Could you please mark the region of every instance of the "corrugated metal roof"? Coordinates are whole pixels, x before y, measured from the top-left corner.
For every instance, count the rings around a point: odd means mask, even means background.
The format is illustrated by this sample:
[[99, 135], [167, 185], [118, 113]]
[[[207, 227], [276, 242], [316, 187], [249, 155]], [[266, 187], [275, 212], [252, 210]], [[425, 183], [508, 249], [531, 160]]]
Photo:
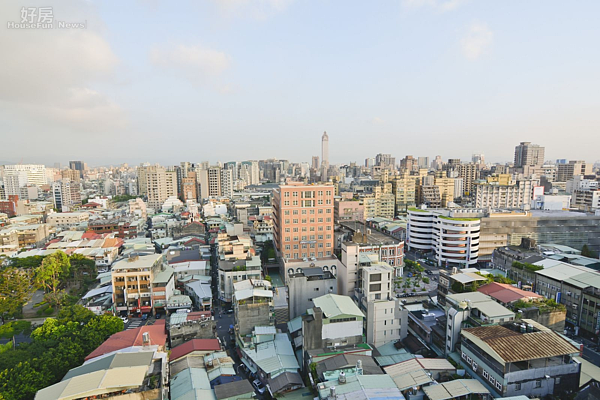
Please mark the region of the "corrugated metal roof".
[[329, 294], [312, 299], [315, 306], [321, 308], [326, 318], [333, 318], [337, 316], [344, 315], [355, 316], [364, 318], [364, 315], [350, 297], [346, 296], [332, 294]]
[[89, 397], [122, 390], [137, 388], [141, 386], [148, 370], [148, 366], [124, 367], [97, 371], [73, 377], [38, 391], [35, 398], [39, 400], [52, 399], [67, 399]]
[[452, 399], [471, 394], [489, 394], [489, 392], [478, 380], [472, 379], [460, 379], [444, 383], [422, 387], [429, 400], [443, 400]]
[[275, 335], [277, 332], [275, 327], [273, 326], [256, 326], [254, 329], [254, 333], [257, 335]]
[[109, 356], [97, 359], [72, 369], [64, 376], [62, 380], [66, 380], [78, 376], [106, 369], [114, 368], [140, 366], [149, 366], [152, 361], [154, 355], [154, 351], [142, 351], [134, 353], [125, 353], [121, 352], [113, 354]]
[[[207, 372], [204, 368], [189, 368], [182, 371], [170, 380], [170, 392], [172, 400], [185, 398], [185, 396], [198, 390], [209, 391], [213, 394], [207, 398], [215, 398], [214, 393], [211, 389], [210, 383]], [[207, 392], [202, 394], [209, 394]]]
[[506, 363], [530, 360], [578, 353], [579, 349], [576, 348], [552, 331], [543, 331], [524, 333], [517, 332], [499, 325], [497, 326], [486, 326], [464, 329], [460, 332], [470, 339], [481, 340]]
[[287, 323], [289, 332], [292, 333], [301, 329], [302, 329], [302, 317], [300, 316], [291, 320]]

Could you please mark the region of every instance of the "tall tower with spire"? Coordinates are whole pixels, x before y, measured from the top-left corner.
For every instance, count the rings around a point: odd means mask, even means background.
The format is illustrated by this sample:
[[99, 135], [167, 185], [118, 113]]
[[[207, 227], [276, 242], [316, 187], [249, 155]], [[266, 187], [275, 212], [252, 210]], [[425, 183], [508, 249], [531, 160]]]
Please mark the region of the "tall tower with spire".
[[329, 165], [329, 139], [327, 134], [326, 130], [322, 136], [322, 159], [321, 157], [322, 162], [322, 166], [324, 166], [328, 167]]
[[329, 163], [329, 139], [326, 130], [322, 136], [322, 147], [321, 170], [321, 181], [326, 182], [328, 178], [327, 173], [328, 175]]

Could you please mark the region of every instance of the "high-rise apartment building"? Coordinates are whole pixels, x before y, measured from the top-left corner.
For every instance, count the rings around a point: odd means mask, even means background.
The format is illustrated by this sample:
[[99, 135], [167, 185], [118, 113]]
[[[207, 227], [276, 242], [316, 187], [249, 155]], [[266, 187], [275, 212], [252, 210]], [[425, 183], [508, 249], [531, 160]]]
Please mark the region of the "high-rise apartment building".
[[388, 168], [393, 169], [395, 165], [395, 158], [390, 155], [392, 154], [383, 154], [379, 153], [375, 158], [375, 165], [380, 167], [383, 168]]
[[221, 169], [221, 178], [220, 176], [221, 187], [220, 185], [221, 196], [231, 198], [233, 195], [233, 181], [234, 183], [233, 170], [231, 169]]
[[308, 258], [321, 258], [331, 256], [333, 252], [334, 234], [333, 228], [334, 224], [334, 207], [333, 203], [334, 189], [333, 185], [306, 185], [300, 182], [291, 182], [286, 185], [280, 185], [273, 193], [273, 213], [275, 225], [275, 245], [282, 256], [289, 260], [298, 260]]
[[[233, 171], [230, 169], [225, 169], [218, 166], [212, 166], [207, 169], [199, 170], [200, 198], [205, 199], [211, 197], [231, 197], [233, 194], [234, 181], [233, 176]], [[250, 172], [244, 176], [252, 175], [251, 170]], [[248, 171], [246, 167], [244, 171]]]
[[187, 177], [182, 178], [182, 196], [184, 201], [192, 200], [197, 202], [197, 186], [198, 186], [197, 182], [196, 173], [191, 171], [187, 173]]
[[400, 161], [400, 169], [405, 172], [409, 172], [419, 169], [418, 162], [417, 158], [416, 160], [412, 155], [408, 155]]
[[313, 170], [318, 170], [319, 168], [319, 160], [320, 160], [319, 156], [312, 156], [311, 168], [315, 169]]
[[474, 183], [478, 177], [478, 169], [476, 164], [471, 163], [467, 164], [461, 164], [457, 166], [458, 172], [458, 177], [463, 179], [463, 189], [465, 195], [470, 195], [472, 192]]
[[472, 155], [472, 162], [475, 164], [485, 164], [485, 155], [480, 153], [478, 153]]
[[557, 164], [556, 175], [556, 182], [565, 182], [571, 179], [577, 175], [590, 175], [592, 172], [592, 167], [593, 165], [584, 161], [579, 160], [577, 161], [570, 161], [566, 164]]
[[139, 193], [146, 196], [148, 200], [148, 206], [155, 209], [159, 209], [168, 197], [169, 197], [178, 195], [177, 184], [177, 171], [167, 171], [164, 167], [157, 165], [152, 165], [150, 166], [140, 166], [138, 169], [138, 177]]
[[29, 185], [41, 186], [47, 184], [46, 169], [44, 165], [37, 165], [27, 164], [23, 165], [19, 164], [20, 165], [4, 165], [4, 179], [6, 196], [13, 195], [20, 195], [20, 188]]
[[530, 142], [522, 142], [517, 146], [515, 147], [515, 151], [514, 164], [515, 168], [521, 168], [529, 166], [540, 166], [544, 164], [545, 148], [538, 145]]
[[395, 197], [392, 191], [392, 183], [384, 183], [373, 188], [373, 193], [365, 196], [363, 199], [364, 213], [364, 219], [379, 217], [393, 219], [395, 214]]
[[[447, 207], [449, 203], [454, 201], [455, 193], [455, 178], [449, 178], [444, 176], [443, 173], [438, 173], [434, 179], [434, 185], [438, 187], [441, 199], [441, 207]], [[460, 195], [463, 193], [459, 193], [459, 197]]]
[[415, 197], [416, 193], [416, 177], [408, 174], [409, 173], [405, 173], [397, 176], [392, 180], [392, 191], [395, 197], [396, 205], [396, 213], [405, 212], [407, 208], [415, 205], [416, 199]]
[[86, 168], [86, 164], [82, 161], [69, 161], [69, 169], [76, 171], [78, 171], [80, 179], [81, 178], [83, 178], [83, 174]]
[[[510, 179], [510, 175], [500, 175], [496, 177], [488, 177], [488, 182], [477, 183], [473, 185], [473, 195], [475, 202], [475, 208], [520, 209], [522, 208], [529, 209], [533, 196], [533, 190], [535, 186], [539, 184], [539, 180], [523, 179], [515, 182]], [[508, 178], [508, 180], [494, 182], [494, 178], [504, 178]]]
[[55, 208], [61, 212], [71, 211], [74, 207], [82, 204], [80, 190], [80, 183], [75, 181], [64, 180], [55, 182], [52, 185], [52, 194]]
[[418, 157], [418, 166], [420, 169], [422, 168], [426, 169], [429, 168], [429, 157]]

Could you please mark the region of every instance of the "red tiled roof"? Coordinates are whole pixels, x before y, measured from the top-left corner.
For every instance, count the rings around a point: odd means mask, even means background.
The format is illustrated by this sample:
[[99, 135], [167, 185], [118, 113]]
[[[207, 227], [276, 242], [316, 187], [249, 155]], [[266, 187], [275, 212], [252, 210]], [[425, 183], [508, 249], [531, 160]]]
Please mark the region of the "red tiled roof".
[[124, 243], [124, 241], [122, 239], [118, 238], [106, 238], [102, 246], [102, 248], [117, 247], [121, 247]]
[[150, 337], [150, 344], [153, 345], [164, 346], [167, 339], [167, 335], [165, 332], [165, 320], [158, 320], [152, 325], [148, 325], [129, 330], [118, 332], [109, 337], [106, 341], [97, 348], [85, 358], [86, 361], [108, 353], [130, 347], [143, 345], [143, 333], [148, 332]]
[[171, 350], [170, 361], [176, 360], [192, 352], [197, 351], [220, 351], [221, 349], [218, 339], [193, 339], [176, 347]]
[[82, 238], [82, 239], [86, 239], [93, 240], [102, 238], [102, 236], [90, 230], [83, 233]]
[[476, 290], [487, 295], [505, 304], [523, 299], [530, 298], [542, 298], [544, 297], [533, 292], [521, 290], [508, 284], [504, 284], [495, 282], [492, 282], [488, 284], [480, 287]]

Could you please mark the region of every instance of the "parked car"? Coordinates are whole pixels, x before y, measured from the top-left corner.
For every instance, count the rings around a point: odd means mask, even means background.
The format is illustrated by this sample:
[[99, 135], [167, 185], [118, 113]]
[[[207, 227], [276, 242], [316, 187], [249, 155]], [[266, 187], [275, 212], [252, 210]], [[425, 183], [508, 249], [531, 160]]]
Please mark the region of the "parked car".
[[266, 389], [260, 381], [261, 380], [255, 379], [252, 383], [252, 385], [260, 395], [264, 393]]
[[128, 317], [124, 316], [126, 317], [121, 317], [122, 321], [123, 319], [124, 324], [127, 324], [129, 322]]
[[146, 321], [148, 318], [148, 314], [142, 314], [142, 318], [141, 316], [142, 321]]
[[231, 314], [235, 311], [232, 309], [230, 309], [224, 312], [228, 313], [226, 314]]

